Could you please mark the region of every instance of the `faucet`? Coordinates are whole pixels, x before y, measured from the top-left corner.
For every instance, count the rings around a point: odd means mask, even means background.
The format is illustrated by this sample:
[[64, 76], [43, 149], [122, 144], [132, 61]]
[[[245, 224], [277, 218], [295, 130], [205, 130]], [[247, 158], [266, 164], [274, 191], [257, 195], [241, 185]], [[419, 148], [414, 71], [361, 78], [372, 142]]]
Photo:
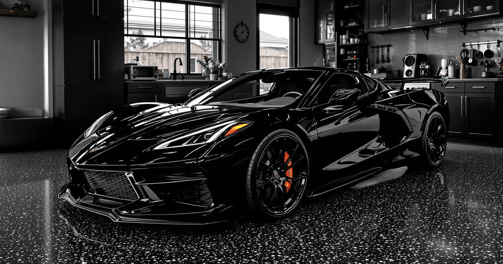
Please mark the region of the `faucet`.
[[173, 79], [174, 80], [176, 80], [177, 75], [176, 68], [176, 61], [179, 60], [179, 65], [181, 66], [183, 65], [182, 61], [178, 56], [176, 59], [175, 57], [174, 64]]

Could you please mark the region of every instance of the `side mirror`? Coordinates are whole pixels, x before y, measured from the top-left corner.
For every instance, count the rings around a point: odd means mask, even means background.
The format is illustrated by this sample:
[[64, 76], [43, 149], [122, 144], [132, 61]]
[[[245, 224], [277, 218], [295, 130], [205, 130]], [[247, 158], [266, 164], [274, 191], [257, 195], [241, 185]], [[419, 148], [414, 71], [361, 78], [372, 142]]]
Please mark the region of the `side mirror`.
[[198, 94], [203, 90], [199, 88], [197, 88], [192, 90], [191, 90], [188, 95], [189, 100], [190, 99], [194, 97], [194, 96]]

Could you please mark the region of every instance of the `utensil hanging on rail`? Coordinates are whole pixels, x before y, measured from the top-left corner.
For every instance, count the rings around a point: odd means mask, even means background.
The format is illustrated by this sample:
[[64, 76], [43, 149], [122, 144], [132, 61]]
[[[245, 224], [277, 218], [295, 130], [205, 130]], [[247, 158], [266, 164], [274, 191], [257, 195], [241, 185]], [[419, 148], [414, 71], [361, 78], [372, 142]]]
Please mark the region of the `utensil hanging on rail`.
[[382, 63], [383, 63], [387, 62], [385, 61], [384, 52], [384, 47], [381, 47], [382, 51], [381, 49], [381, 59]]
[[474, 55], [474, 57], [478, 60], [482, 59], [483, 57], [483, 53], [480, 49], [480, 44], [478, 44], [478, 50]]
[[375, 48], [371, 47], [371, 67], [375, 66], [374, 65], [374, 61], [373, 59], [374, 53], [374, 49]]
[[500, 64], [502, 60], [501, 57], [501, 47], [499, 43], [498, 42], [497, 49], [497, 57], [495, 58], [495, 62], [498, 64]]
[[376, 47], [376, 59], [375, 63], [378, 64], [379, 64], [379, 47]]
[[484, 52], [484, 57], [490, 59], [494, 57], [494, 52], [490, 49], [490, 45], [488, 42], [487, 47], [487, 48]]

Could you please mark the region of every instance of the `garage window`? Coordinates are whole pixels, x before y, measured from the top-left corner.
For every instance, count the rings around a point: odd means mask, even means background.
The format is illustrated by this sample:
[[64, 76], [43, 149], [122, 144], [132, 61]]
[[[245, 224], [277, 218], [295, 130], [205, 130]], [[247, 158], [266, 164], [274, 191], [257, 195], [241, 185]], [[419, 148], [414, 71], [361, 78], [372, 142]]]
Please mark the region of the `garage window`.
[[124, 0], [124, 47], [125, 53], [124, 60], [125, 64], [137, 57], [143, 65], [156, 66], [160, 69], [168, 69], [173, 72], [175, 58], [181, 58], [183, 66], [176, 65], [177, 72], [188, 73], [201, 73], [204, 69], [196, 62], [206, 57], [216, 61], [220, 59], [221, 39], [221, 8], [217, 5], [209, 5], [162, 1], [130, 0]]

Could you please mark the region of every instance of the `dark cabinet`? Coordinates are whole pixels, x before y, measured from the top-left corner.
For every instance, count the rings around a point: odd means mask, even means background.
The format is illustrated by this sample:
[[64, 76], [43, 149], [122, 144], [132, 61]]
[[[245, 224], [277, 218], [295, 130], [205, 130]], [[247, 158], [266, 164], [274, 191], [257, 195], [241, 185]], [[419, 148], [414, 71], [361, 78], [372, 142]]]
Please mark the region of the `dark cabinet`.
[[408, 26], [409, 24], [409, 1], [397, 0], [367, 0], [366, 13], [367, 21], [367, 31], [371, 32], [376, 31], [376, 32]]
[[463, 8], [463, 12], [466, 17], [479, 17], [483, 16], [496, 15], [500, 13], [500, 1], [498, 0], [466, 0], [462, 1], [464, 4]]
[[125, 105], [123, 64], [124, 60], [123, 35], [124, 25], [123, 14], [124, 10], [123, 1], [87, 0], [53, 0], [53, 14], [54, 72], [54, 103], [56, 123], [60, 126], [55, 129], [62, 132], [60, 145], [66, 147], [100, 116], [109, 111]]
[[367, 24], [367, 31], [382, 31], [386, 29], [386, 12], [387, 0], [367, 0], [366, 13], [368, 23]]
[[467, 82], [463, 83], [455, 82], [443, 87], [436, 83], [436, 89], [443, 92], [449, 105], [450, 113], [450, 119], [449, 135], [467, 138], [483, 139], [491, 141], [499, 141], [501, 132], [499, 129], [501, 121], [497, 114], [497, 105], [499, 101], [499, 95], [496, 87], [500, 83], [490, 82]]
[[[58, 1], [62, 1], [63, 15], [66, 16], [96, 16], [110, 18], [123, 18], [124, 10], [123, 8], [117, 8], [117, 1], [103, 0], [55, 0]], [[120, 4], [123, 5], [123, 3]]]

